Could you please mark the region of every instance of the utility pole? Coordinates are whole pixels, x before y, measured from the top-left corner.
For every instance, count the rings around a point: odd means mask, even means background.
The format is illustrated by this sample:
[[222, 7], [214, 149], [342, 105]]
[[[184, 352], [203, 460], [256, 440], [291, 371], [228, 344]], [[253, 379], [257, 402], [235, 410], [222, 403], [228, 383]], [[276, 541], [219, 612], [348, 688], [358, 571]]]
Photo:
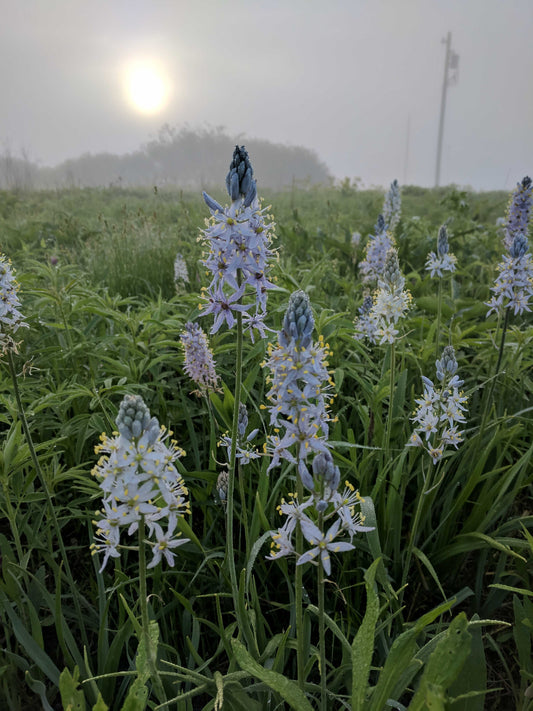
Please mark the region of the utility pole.
[[442, 146], [447, 89], [448, 86], [456, 83], [458, 76], [458, 69], [459, 55], [454, 52], [451, 48], [451, 32], [448, 32], [446, 38], [441, 41], [446, 44], [446, 50], [444, 72], [441, 101], [438, 138], [435, 183], [435, 187], [438, 187], [440, 182], [440, 175]]

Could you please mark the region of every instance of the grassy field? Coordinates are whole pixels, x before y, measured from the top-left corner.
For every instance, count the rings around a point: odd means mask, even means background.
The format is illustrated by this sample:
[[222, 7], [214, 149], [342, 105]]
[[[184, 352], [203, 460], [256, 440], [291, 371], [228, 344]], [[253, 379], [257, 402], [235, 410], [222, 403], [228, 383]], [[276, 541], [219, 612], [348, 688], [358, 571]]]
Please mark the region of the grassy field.
[[[486, 314], [501, 257], [509, 194], [403, 187], [400, 218], [393, 235], [409, 305], [393, 342], [354, 338], [365, 295], [379, 285], [362, 281], [361, 265], [385, 199], [380, 190], [361, 191], [346, 183], [339, 187], [303, 189], [261, 195], [274, 223], [265, 337], [242, 338], [241, 322], [209, 334], [214, 318], [201, 312], [201, 292], [210, 282], [201, 232], [210, 213], [199, 194], [119, 189], [0, 194], [0, 252], [12, 262], [25, 324], [14, 333], [16, 347], [6, 346], [1, 365], [0, 614], [0, 707], [16, 711], [37, 709], [258, 709], [444, 709], [476, 711], [532, 708], [532, 628], [533, 326], [529, 311]], [[281, 389], [273, 390], [282, 330], [297, 291], [306, 293], [314, 322], [311, 338], [318, 362], [327, 358], [327, 420], [316, 427], [340, 474], [339, 491], [360, 492], [350, 503], [352, 523], [359, 512], [366, 530], [341, 539], [354, 547], [331, 554], [330, 566], [317, 564], [324, 549], [298, 524], [294, 553], [269, 561], [271, 537], [283, 524], [279, 503], [310, 501], [306, 514], [321, 531], [334, 512], [320, 471], [307, 494], [297, 465], [284, 457], [267, 473], [282, 427], [270, 419]], [[103, 556], [90, 556], [103, 500], [95, 451], [103, 432], [110, 442], [124, 397], [136, 395], [186, 452], [172, 463], [186, 488], [190, 508], [175, 524], [187, 542], [174, 549], [175, 563], [145, 567], [155, 549], [144, 537], [144, 520], [99, 573]], [[462, 441], [448, 446], [435, 464], [423, 448], [407, 446], [416, 426], [417, 401], [429, 390], [422, 377], [452, 389], [452, 368], [439, 380], [435, 364], [446, 346], [453, 346], [465, 404]], [[218, 377], [218, 388], [198, 388], [185, 371], [182, 335], [188, 322], [197, 322], [207, 334]], [[457, 270], [433, 279], [424, 265], [445, 223]], [[177, 253], [185, 260], [189, 280], [173, 278]], [[247, 407], [248, 426], [237, 436], [238, 401]], [[247, 463], [226, 445], [228, 440], [257, 456]], [[313, 545], [319, 552], [299, 566], [294, 561]], [[215, 189], [212, 196], [224, 206], [229, 198]], [[228, 471], [229, 491], [221, 487], [220, 473]]]

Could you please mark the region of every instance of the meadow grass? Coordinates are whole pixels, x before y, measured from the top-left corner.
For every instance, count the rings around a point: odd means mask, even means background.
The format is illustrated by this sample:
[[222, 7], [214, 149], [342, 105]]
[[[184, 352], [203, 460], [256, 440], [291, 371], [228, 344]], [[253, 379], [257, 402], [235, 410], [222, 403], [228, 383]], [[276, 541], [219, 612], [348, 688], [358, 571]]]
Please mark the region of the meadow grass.
[[[198, 235], [209, 212], [199, 196], [163, 191], [95, 190], [24, 194], [0, 193], [0, 250], [14, 265], [26, 327], [16, 332], [17, 350], [7, 349], [1, 364], [0, 612], [2, 624], [0, 699], [8, 709], [203, 709], [415, 709], [531, 709], [533, 604], [531, 598], [533, 439], [533, 330], [530, 313], [485, 317], [503, 247], [498, 218], [506, 215], [508, 195], [445, 189], [402, 188], [402, 217], [394, 232], [399, 264], [413, 303], [401, 322], [401, 336], [391, 345], [354, 339], [354, 324], [365, 295], [359, 267], [384, 199], [380, 190], [360, 191], [345, 183], [341, 186], [264, 195], [276, 224], [265, 338], [238, 335], [225, 325], [209, 336], [213, 318], [202, 316], [200, 292], [209, 283]], [[269, 416], [268, 343], [275, 349], [293, 292], [306, 293], [313, 318], [312, 342], [323, 336], [332, 383], [327, 440], [342, 483], [347, 479], [363, 500], [357, 506], [369, 531], [353, 536], [354, 550], [331, 554], [331, 572], [311, 563], [295, 566], [295, 555], [268, 561], [273, 532], [284, 523], [278, 507], [296, 493], [301, 504], [305, 490], [295, 465], [284, 459], [268, 473], [273, 432]], [[183, 539], [172, 568], [164, 563], [147, 570], [144, 533], [124, 540], [125, 548], [99, 572], [102, 559], [89, 553], [103, 493], [92, 471], [101, 432], [113, 433], [121, 401], [130, 395], [141, 396], [152, 416], [169, 429], [186, 454], [173, 464], [187, 487], [191, 511], [176, 523]], [[423, 390], [422, 375], [436, 383], [435, 361], [447, 344], [453, 346], [467, 402], [463, 440], [436, 463], [419, 447], [406, 447], [414, 428], [413, 413]], [[199, 392], [185, 371], [181, 335], [189, 321], [198, 322], [208, 335], [219, 379], [218, 387]], [[437, 283], [424, 268], [444, 221], [458, 268]], [[225, 432], [234, 443], [262, 455], [245, 464], [224, 443]], [[173, 282], [175, 254], [183, 254], [190, 281]], [[247, 433], [238, 441], [238, 402], [247, 405]], [[296, 553], [311, 546], [297, 529]], [[359, 245], [351, 242], [354, 230], [364, 235]], [[213, 197], [223, 205], [228, 197], [214, 190]], [[318, 506], [315, 524], [326, 525]]]

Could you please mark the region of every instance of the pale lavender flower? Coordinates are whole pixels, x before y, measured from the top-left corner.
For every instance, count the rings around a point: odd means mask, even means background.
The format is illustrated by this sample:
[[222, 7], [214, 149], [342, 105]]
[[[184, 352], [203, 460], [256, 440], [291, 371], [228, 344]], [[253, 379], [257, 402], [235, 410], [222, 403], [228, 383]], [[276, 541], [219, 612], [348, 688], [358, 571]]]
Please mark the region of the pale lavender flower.
[[366, 337], [373, 343], [393, 343], [398, 339], [399, 329], [395, 327], [406, 314], [411, 305], [412, 298], [410, 292], [404, 288], [405, 280], [400, 270], [396, 248], [389, 248], [385, 262], [378, 284], [378, 288], [374, 295], [372, 306], [367, 310], [370, 305], [368, 301], [363, 305], [364, 310], [354, 322], [355, 328], [354, 336], [357, 340]]
[[[140, 396], [126, 396], [122, 401], [116, 421], [118, 430], [112, 438], [102, 435], [100, 444], [95, 450], [101, 457], [91, 473], [96, 477], [103, 492], [101, 518], [93, 522], [96, 527], [95, 541], [91, 546], [92, 555], [104, 551], [101, 573], [110, 557], [119, 557], [121, 527], [127, 526], [127, 535], [133, 535], [142, 521], [146, 523], [149, 536], [155, 535], [155, 541], [149, 541], [153, 550], [154, 558], [148, 567], [156, 566], [163, 554], [169, 564], [173, 565], [174, 555], [170, 550], [188, 541], [174, 535], [177, 518], [189, 512], [186, 486], [173, 463], [185, 453], [173, 440], [168, 443], [169, 432], [151, 417], [148, 409]], [[161, 525], [163, 519], [167, 520], [166, 534]]]
[[376, 333], [378, 320], [378, 316], [373, 311], [374, 300], [371, 295], [366, 294], [362, 304], [358, 309], [359, 315], [354, 321], [355, 329], [354, 339], [361, 340], [365, 338], [369, 339], [371, 343], [376, 343]]
[[493, 295], [486, 304], [489, 308], [487, 316], [493, 312], [500, 313], [507, 309], [513, 309], [514, 314], [522, 314], [524, 310], [530, 311], [529, 300], [533, 293], [533, 260], [529, 250], [526, 234], [518, 232], [515, 236], [507, 255], [503, 255], [502, 260], [497, 267], [499, 274], [492, 289]]
[[528, 232], [530, 215], [533, 196], [533, 183], [527, 175], [517, 186], [510, 199], [507, 211], [507, 217], [505, 223], [505, 227], [504, 244], [507, 250], [511, 250], [515, 237], [519, 234], [523, 234], [527, 237]]
[[437, 247], [437, 253], [431, 251], [428, 255], [425, 269], [429, 271], [432, 278], [436, 275], [443, 278], [445, 271], [452, 272], [456, 270], [456, 257], [449, 252], [449, 246], [447, 229], [444, 224], [439, 228]]
[[[207, 250], [203, 262], [212, 276], [211, 284], [203, 293], [208, 306], [203, 308], [203, 315], [213, 313], [216, 319], [210, 333], [215, 333], [225, 321], [230, 329], [236, 322], [235, 312], [245, 312], [255, 306], [253, 314], [247, 315], [247, 328], [252, 333], [255, 328], [263, 338], [265, 330], [263, 320], [266, 313], [267, 292], [275, 287], [268, 277], [269, 261], [274, 253], [271, 248], [273, 223], [267, 223], [266, 209], [261, 208], [256, 192], [256, 185], [248, 155], [243, 146], [235, 149], [226, 181], [228, 192], [232, 200], [230, 208], [223, 207], [204, 192], [204, 199], [211, 212], [211, 218], [202, 234]], [[254, 301], [243, 306], [242, 300], [247, 296]]]
[[[251, 444], [259, 432], [257, 428], [246, 434], [246, 430], [248, 426], [248, 416], [246, 407], [243, 403], [239, 403], [237, 435], [236, 458], [242, 466], [250, 463], [252, 460], [260, 458], [261, 454]], [[228, 463], [231, 461], [232, 451], [232, 439], [229, 432], [226, 432], [221, 438], [217, 445], [226, 447]]]
[[458, 368], [454, 350], [452, 346], [445, 346], [440, 360], [436, 360], [436, 371], [440, 386], [436, 386], [429, 378], [422, 376], [424, 387], [424, 392], [422, 397], [416, 400], [418, 407], [411, 419], [417, 424], [407, 446], [422, 447], [431, 457], [433, 464], [437, 463], [443, 456], [446, 445], [450, 444], [456, 448], [463, 440], [463, 432], [457, 429], [457, 425], [467, 422], [464, 415], [466, 408], [467, 397], [459, 389], [464, 382], [455, 374]]
[[188, 271], [187, 264], [181, 253], [177, 253], [174, 263], [174, 280], [177, 286], [181, 282], [185, 283], [189, 283], [189, 276]]
[[320, 557], [320, 562], [327, 576], [331, 574], [330, 552], [345, 552], [349, 550], [353, 550], [356, 546], [346, 541], [335, 541], [341, 525], [341, 520], [337, 519], [325, 534], [308, 517], [303, 517], [300, 522], [301, 529], [305, 538], [313, 547], [300, 556], [296, 564], [301, 565], [307, 562], [313, 562], [315, 558]]
[[370, 235], [366, 248], [366, 253], [365, 258], [359, 265], [359, 269], [362, 275], [362, 280], [364, 284], [377, 282], [381, 276], [385, 265], [386, 257], [388, 250], [394, 246], [394, 240], [391, 233], [387, 231], [387, 226], [383, 215], [379, 215], [374, 231], [375, 235]]
[[391, 184], [384, 201], [383, 208], [383, 217], [385, 221], [387, 231], [393, 233], [400, 220], [401, 214], [401, 199], [400, 188], [397, 180], [395, 179]]
[[13, 340], [13, 336], [20, 327], [26, 327], [29, 325], [24, 321], [24, 317], [20, 310], [20, 302], [17, 293], [19, 289], [19, 284], [15, 278], [11, 263], [4, 255], [0, 254], [0, 348], [4, 350], [7, 349], [15, 349], [15, 344]]
[[314, 322], [308, 296], [302, 290], [291, 294], [282, 329], [278, 334], [278, 346], [268, 345], [268, 358], [263, 365], [271, 370], [266, 382], [271, 386], [266, 398], [270, 401], [270, 424], [277, 429], [283, 428], [285, 434], [268, 438], [273, 457], [268, 471], [279, 465], [281, 458], [293, 463], [297, 462], [299, 475], [307, 488], [313, 489], [313, 480], [306, 466], [307, 457], [311, 454], [327, 451], [328, 424], [330, 420], [328, 408], [332, 383], [327, 367], [328, 346], [320, 335], [317, 344], [312, 341]]
[[360, 244], [362, 237], [361, 233], [357, 231], [354, 231], [351, 236], [351, 243], [354, 248], [358, 248]]
[[199, 387], [199, 393], [204, 394], [209, 390], [213, 391], [217, 389], [218, 385], [218, 378], [215, 368], [215, 363], [212, 350], [209, 346], [206, 334], [198, 324], [192, 322], [188, 322], [180, 337], [184, 350], [184, 369], [187, 374]]

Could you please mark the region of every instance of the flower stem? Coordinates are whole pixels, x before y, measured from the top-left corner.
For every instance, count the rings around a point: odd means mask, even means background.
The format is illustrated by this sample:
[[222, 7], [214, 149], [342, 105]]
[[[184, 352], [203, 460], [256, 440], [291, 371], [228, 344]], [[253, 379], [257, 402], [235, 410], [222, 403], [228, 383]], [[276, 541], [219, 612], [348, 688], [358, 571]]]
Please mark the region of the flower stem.
[[147, 590], [146, 555], [144, 537], [145, 529], [144, 516], [141, 516], [141, 520], [139, 524], [138, 531], [139, 561], [139, 591], [141, 614], [141, 621], [142, 637], [149, 668], [151, 679], [159, 699], [164, 705], [157, 707], [161, 709], [167, 709], [166, 697], [162, 683], [158, 673], [155, 655], [157, 650], [153, 648], [150, 632], [150, 625], [147, 600]]
[[16, 372], [13, 358], [13, 354], [11, 350], [7, 350], [7, 357], [8, 365], [12, 381], [20, 419], [22, 427], [28, 446], [34, 467], [44, 492], [52, 521], [55, 529], [57, 540], [66, 574], [71, 590], [77, 618], [79, 622], [83, 643], [88, 650], [89, 643], [80, 604], [78, 588], [75, 584], [67, 555], [59, 523], [48, 485], [41, 469], [30, 432], [20, 394]]
[[483, 409], [483, 414], [482, 423], [480, 428], [480, 432], [484, 431], [486, 420], [491, 406], [491, 402], [494, 390], [495, 384], [499, 374], [502, 361], [506, 336], [509, 321], [510, 309], [506, 307], [505, 313], [498, 356], [497, 363], [488, 393], [485, 402]]
[[393, 414], [393, 403], [395, 379], [395, 342], [390, 343], [390, 368], [389, 399], [389, 404], [386, 427], [384, 451], [385, 465], [389, 460], [389, 453], [392, 424]]
[[[422, 469], [423, 485], [418, 498], [414, 521], [411, 528], [407, 550], [406, 561], [403, 570], [401, 588], [401, 595], [403, 598], [403, 589], [407, 581], [412, 557], [413, 549], [415, 547], [418, 535], [418, 528], [423, 507], [426, 501], [426, 493], [428, 492], [431, 479], [431, 470], [426, 477], [424, 471], [424, 459], [422, 456]], [[440, 466], [440, 461], [439, 463], [437, 473]]]
[[[234, 495], [236, 472], [236, 449], [238, 434], [238, 417], [242, 386], [242, 360], [243, 338], [242, 315], [238, 310], [236, 315], [237, 329], [236, 356], [236, 367], [233, 417], [231, 435], [231, 448], [229, 468], [226, 514], [226, 562], [229, 568], [230, 580], [235, 611], [240, 628], [244, 629], [239, 619], [240, 615], [239, 594], [234, 554], [234, 543], [233, 539], [234, 533]], [[243, 508], [245, 504], [243, 500], [241, 504]]]
[[440, 337], [441, 325], [442, 303], [442, 278], [439, 278], [438, 283], [437, 308], [437, 323], [435, 340], [436, 344], [436, 359], [438, 359], [440, 354]]
[[[320, 664], [321, 686], [321, 698], [320, 711], [327, 711], [327, 688], [326, 679], [327, 675], [326, 664], [325, 635], [324, 582], [324, 571], [321, 560], [319, 558], [318, 571], [318, 610], [319, 632], [319, 646]], [[319, 515], [319, 527], [322, 531], [323, 525], [323, 514]]]
[[[297, 654], [297, 679], [299, 688], [304, 691], [305, 675], [304, 640], [303, 619], [303, 566], [296, 565], [295, 568], [295, 620], [296, 632]], [[297, 555], [301, 555], [303, 550], [303, 535], [299, 523], [296, 529], [296, 540], [295, 542]], [[303, 501], [304, 493], [304, 488], [300, 477], [297, 473], [297, 495], [299, 503]]]

